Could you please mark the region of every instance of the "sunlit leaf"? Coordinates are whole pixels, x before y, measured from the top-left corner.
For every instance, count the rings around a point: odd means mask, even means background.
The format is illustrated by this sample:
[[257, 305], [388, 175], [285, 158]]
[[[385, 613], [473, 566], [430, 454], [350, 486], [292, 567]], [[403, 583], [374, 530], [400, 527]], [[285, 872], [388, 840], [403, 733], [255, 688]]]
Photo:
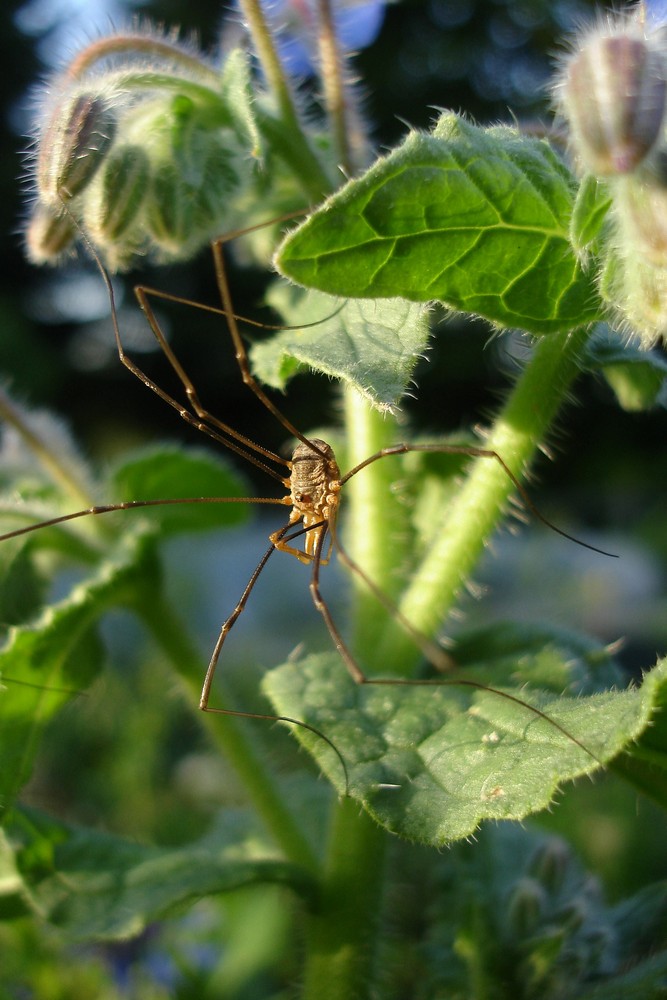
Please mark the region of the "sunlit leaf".
[[[667, 669], [665, 662], [647, 676], [641, 689], [600, 693], [585, 697], [559, 696], [526, 688], [522, 678], [530, 674], [535, 655], [528, 651], [511, 659], [499, 658], [494, 692], [451, 683], [431, 686], [355, 685], [335, 654], [314, 656], [278, 668], [266, 677], [265, 688], [279, 714], [302, 720], [322, 731], [343, 757], [348, 771], [349, 791], [383, 827], [407, 839], [439, 846], [471, 834], [484, 819], [520, 819], [549, 805], [562, 783], [595, 770], [640, 737], [659, 703]], [[345, 777], [340, 761], [324, 741], [295, 726], [295, 736], [308, 747], [342, 795], [346, 792]], [[562, 649], [560, 669], [565, 670], [567, 651]], [[558, 666], [558, 653], [553, 649], [551, 669]], [[467, 671], [460, 676], [472, 679], [475, 673]]]
[[479, 314], [501, 327], [514, 326], [539, 334], [568, 329], [600, 317], [600, 302], [595, 287], [595, 274], [584, 270], [570, 244], [569, 229], [577, 182], [545, 141], [530, 138], [507, 126], [481, 129], [448, 112], [430, 134], [411, 132], [400, 147], [343, 187], [285, 240], [275, 258], [280, 271], [298, 283], [336, 295], [367, 298], [400, 296], [418, 302], [438, 300], [455, 309]]

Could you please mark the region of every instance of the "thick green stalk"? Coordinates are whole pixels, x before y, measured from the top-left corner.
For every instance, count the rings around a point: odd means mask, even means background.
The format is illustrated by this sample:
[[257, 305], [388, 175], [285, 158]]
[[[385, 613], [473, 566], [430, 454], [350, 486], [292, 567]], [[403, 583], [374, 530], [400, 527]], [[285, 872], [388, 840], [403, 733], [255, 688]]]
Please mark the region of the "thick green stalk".
[[306, 938], [306, 959], [301, 997], [305, 1000], [364, 1000], [375, 995], [377, 940], [382, 907], [387, 836], [350, 798], [339, 803], [333, 820], [319, 908], [309, 921]]
[[[344, 537], [346, 548], [360, 567], [387, 595], [395, 597], [400, 583], [400, 569], [405, 553], [406, 534], [400, 528], [401, 508], [391, 488], [396, 478], [396, 462], [389, 459], [373, 463], [351, 479], [343, 491], [344, 517]], [[347, 387], [344, 397], [346, 426], [348, 430], [346, 459], [348, 468], [353, 468], [371, 455], [397, 441], [397, 425], [392, 416], [379, 413], [355, 389]], [[386, 623], [386, 615], [361, 579], [353, 576], [350, 580], [353, 597], [353, 646], [365, 662], [361, 664], [363, 671], [373, 663], [370, 655], [376, 647]]]
[[281, 154], [288, 154], [287, 162], [295, 166], [296, 174], [314, 203], [332, 190], [332, 183], [321, 166], [301, 126], [291, 87], [279, 58], [274, 41], [259, 0], [239, 0], [239, 4], [257, 56], [278, 110], [277, 118], [272, 125], [270, 116], [257, 105], [256, 112], [261, 128], [270, 132]]
[[[303, 1000], [364, 1000], [374, 995], [374, 971], [383, 899], [385, 860], [388, 838], [351, 800], [346, 799], [335, 805], [321, 894], [321, 906], [308, 925], [303, 990]], [[389, 489], [392, 473], [388, 463], [380, 461], [370, 466], [345, 487], [345, 519], [346, 549], [382, 589], [390, 589], [395, 554], [387, 542], [393, 515]], [[377, 412], [351, 388], [345, 394], [345, 413], [348, 446], [347, 461], [351, 467], [395, 440], [395, 422]], [[352, 606], [352, 647], [363, 668], [378, 640], [378, 609], [365, 588], [356, 581]]]
[[[363, 1000], [373, 994], [375, 945], [382, 905], [382, 877], [387, 840], [366, 817], [359, 815], [349, 802], [340, 803], [333, 823], [320, 910], [309, 928], [303, 996], [306, 1000]], [[425, 634], [433, 635], [467, 577], [472, 573], [485, 543], [495, 529], [514, 487], [503, 468], [492, 458], [476, 459], [464, 486], [448, 510], [441, 529], [403, 597], [400, 610]], [[483, 446], [498, 453], [517, 477], [521, 477], [547, 433], [578, 371], [578, 356], [589, 332], [585, 330], [541, 339]], [[381, 587], [389, 585], [395, 553], [388, 541], [391, 537], [392, 506], [387, 486], [389, 462], [378, 461], [349, 483], [346, 495], [349, 512], [346, 540], [352, 555]], [[391, 442], [395, 430], [349, 392], [345, 400], [351, 465]], [[384, 622], [380, 647], [372, 658], [388, 673], [414, 666], [415, 647], [397, 624]], [[362, 620], [356, 621], [354, 650], [358, 653], [369, 652], [378, 632]], [[368, 617], [370, 608], [361, 589], [355, 598], [354, 614]]]
[[270, 147], [290, 168], [312, 204], [316, 204], [333, 189], [331, 183], [317, 158], [307, 144], [301, 132], [294, 132], [286, 128], [280, 119], [270, 114], [258, 103], [254, 109], [256, 120], [261, 131], [267, 139]]
[[[474, 459], [465, 484], [446, 512], [445, 517], [424, 559], [412, 578], [400, 602], [400, 611], [423, 635], [432, 636], [437, 631], [465, 582], [473, 572], [485, 546], [499, 522], [515, 487], [500, 464], [491, 457]], [[578, 357], [589, 335], [588, 329], [552, 335], [538, 340], [531, 357], [482, 446], [498, 453], [517, 478], [521, 479], [547, 434], [579, 370]], [[408, 673], [412, 670], [415, 658], [414, 645], [396, 622], [385, 631], [378, 658], [388, 672], [403, 670]]]

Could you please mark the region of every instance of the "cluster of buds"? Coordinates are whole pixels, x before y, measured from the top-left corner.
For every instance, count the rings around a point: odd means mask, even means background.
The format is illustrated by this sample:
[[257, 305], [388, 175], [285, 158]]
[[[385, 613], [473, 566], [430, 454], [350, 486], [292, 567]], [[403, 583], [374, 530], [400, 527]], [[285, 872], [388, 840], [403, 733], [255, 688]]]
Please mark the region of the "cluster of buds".
[[612, 17], [594, 27], [578, 43], [564, 64], [555, 92], [559, 108], [568, 125], [573, 153], [582, 172], [599, 178], [611, 206], [600, 247], [603, 260], [601, 290], [627, 328], [639, 334], [643, 346], [648, 347], [667, 332], [667, 32], [660, 4], [645, 0], [628, 14]]
[[504, 932], [519, 955], [519, 979], [531, 985], [535, 995], [562, 996], [585, 991], [585, 984], [615, 972], [616, 961], [614, 928], [602, 900], [598, 883], [584, 872], [564, 842], [554, 837], [543, 840], [528, 860], [523, 872], [513, 881], [506, 899], [506, 921]]
[[259, 141], [253, 124], [246, 58], [239, 52], [230, 55], [221, 74], [172, 38], [137, 32], [98, 40], [86, 49], [51, 86], [42, 125], [37, 135], [34, 168], [35, 199], [27, 229], [28, 253], [37, 263], [55, 263], [69, 250], [82, 230], [113, 269], [127, 267], [134, 255], [149, 252], [163, 261], [188, 256], [213, 237], [236, 223], [234, 212], [255, 177]]

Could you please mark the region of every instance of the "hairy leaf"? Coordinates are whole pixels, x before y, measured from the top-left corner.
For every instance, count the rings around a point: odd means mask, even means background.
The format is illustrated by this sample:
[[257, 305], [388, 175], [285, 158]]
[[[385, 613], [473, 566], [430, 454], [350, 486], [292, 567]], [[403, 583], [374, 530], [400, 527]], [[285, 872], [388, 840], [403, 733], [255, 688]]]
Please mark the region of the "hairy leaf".
[[649, 409], [658, 403], [667, 375], [667, 363], [658, 351], [642, 349], [602, 324], [588, 343], [582, 365], [594, 371], [601, 371], [624, 409], [634, 412]]
[[[461, 680], [475, 680], [475, 672], [467, 668], [458, 682], [421, 686], [391, 684], [359, 686], [352, 681], [335, 655], [311, 656], [298, 663], [288, 663], [269, 674], [264, 686], [277, 712], [318, 728], [331, 740], [345, 761], [349, 782], [348, 790], [384, 828], [405, 838], [437, 846], [472, 834], [484, 819], [520, 819], [549, 805], [563, 782], [591, 772], [612, 759], [644, 731], [665, 687], [666, 662], [649, 674], [640, 690], [600, 693], [585, 697], [564, 697], [527, 689], [522, 682], [535, 665], [542, 683], [545, 667], [530, 650], [511, 658], [499, 657], [493, 691], [461, 686]], [[342, 795], [346, 789], [343, 768], [328, 744], [296, 726], [295, 735], [313, 754]], [[552, 648], [550, 668], [562, 673], [567, 669], [568, 650]]]
[[91, 629], [107, 607], [124, 602], [138, 576], [145, 576], [145, 533], [140, 532], [125, 537], [97, 573], [75, 587], [66, 599], [46, 609], [38, 619], [28, 626], [13, 628], [0, 655], [0, 811], [4, 811], [11, 803], [30, 773], [42, 730], [48, 720], [83, 687], [88, 684], [103, 665], [103, 650]]
[[274, 286], [267, 299], [291, 327], [300, 323], [315, 324], [305, 328], [284, 330], [269, 340], [257, 343], [252, 350], [253, 369], [263, 382], [281, 389], [296, 370], [290, 358], [351, 385], [380, 409], [391, 408], [399, 402], [412, 376], [415, 364], [426, 348], [429, 332], [426, 308], [398, 299], [379, 301], [349, 301], [340, 306], [340, 302], [315, 292], [308, 295], [282, 282]]
[[594, 274], [583, 270], [569, 242], [569, 227], [577, 184], [546, 142], [525, 136], [510, 127], [479, 128], [450, 113], [443, 115], [432, 134], [412, 132], [400, 147], [345, 186], [285, 239], [275, 258], [279, 271], [297, 282], [338, 296], [370, 298], [399, 296], [418, 302], [438, 300], [455, 309], [481, 315], [501, 327], [514, 326], [539, 334], [572, 328], [600, 317], [600, 301], [595, 289]]
[[306, 872], [265, 852], [265, 858], [241, 844], [231, 844], [224, 830], [213, 831], [199, 841], [180, 848], [151, 847], [98, 831], [69, 826], [30, 809], [14, 816], [9, 828], [16, 846], [11, 852], [6, 841], [0, 852], [0, 907], [2, 895], [20, 895], [26, 908], [60, 927], [69, 937], [84, 939], [119, 939], [139, 934], [148, 924], [186, 902], [249, 885], [271, 883], [289, 886], [305, 897], [313, 896], [313, 884]]

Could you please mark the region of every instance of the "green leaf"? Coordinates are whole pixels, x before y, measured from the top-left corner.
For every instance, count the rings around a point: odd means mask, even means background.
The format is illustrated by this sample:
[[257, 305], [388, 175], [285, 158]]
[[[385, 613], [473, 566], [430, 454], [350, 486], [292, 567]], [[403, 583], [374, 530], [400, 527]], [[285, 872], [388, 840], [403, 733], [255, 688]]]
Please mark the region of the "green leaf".
[[504, 126], [483, 130], [450, 113], [443, 115], [432, 134], [411, 132], [403, 144], [362, 176], [348, 183], [285, 239], [275, 258], [281, 273], [306, 286], [337, 295], [368, 298], [401, 296], [420, 303], [438, 299], [452, 308], [481, 315], [500, 327], [515, 326], [537, 334], [569, 329], [600, 317], [601, 308], [593, 273], [584, 272], [570, 244], [569, 229], [577, 183], [546, 142], [521, 135], [517, 130]]
[[139, 934], [148, 924], [185, 903], [248, 885], [272, 883], [289, 886], [306, 899], [313, 898], [314, 888], [311, 876], [295, 865], [271, 857], [267, 849], [263, 858], [242, 843], [233, 844], [225, 830], [215, 830], [199, 841], [180, 848], [159, 848], [125, 840], [115, 835], [69, 826], [30, 809], [12, 817], [8, 829], [16, 844], [14, 858], [7, 848], [0, 855], [1, 872], [9, 877], [0, 879], [0, 895], [20, 893], [31, 911], [61, 928], [69, 937], [81, 939], [119, 939]]
[[601, 371], [624, 409], [633, 412], [649, 409], [657, 404], [667, 376], [667, 363], [658, 351], [642, 349], [605, 325], [601, 325], [587, 345], [586, 353], [581, 365], [593, 371]]
[[0, 547], [0, 607], [2, 611], [2, 626], [21, 623], [37, 612], [43, 597], [44, 585], [29, 554], [25, 538], [7, 540]]
[[[268, 674], [264, 687], [278, 714], [301, 720], [322, 731], [342, 755], [348, 771], [349, 791], [384, 828], [407, 839], [438, 846], [471, 835], [484, 819], [520, 819], [549, 805], [563, 782], [593, 771], [616, 756], [645, 730], [665, 685], [666, 661], [647, 676], [641, 689], [597, 694], [587, 697], [563, 697], [526, 689], [523, 682], [535, 666], [542, 673], [544, 666], [531, 652], [498, 661], [493, 683], [496, 692], [463, 687], [460, 680], [429, 686], [396, 685], [358, 686], [350, 679], [336, 655], [318, 655], [284, 665]], [[307, 747], [342, 795], [347, 790], [341, 764], [327, 743], [310, 732], [294, 726], [295, 735]], [[568, 651], [551, 649], [550, 656], [563, 673], [567, 670]], [[475, 681], [475, 672], [467, 668], [464, 678]], [[531, 706], [549, 717], [542, 718]]]
[[[499, 676], [513, 677], [517, 684], [524, 680], [533, 686], [559, 695], [565, 692], [579, 696], [607, 690], [623, 684], [623, 673], [607, 648], [591, 637], [568, 629], [541, 623], [501, 621], [459, 634], [453, 651], [456, 661], [473, 680], [492, 685]], [[522, 659], [528, 655], [529, 662]]]
[[103, 659], [101, 646], [91, 628], [109, 605], [127, 600], [137, 579], [145, 575], [146, 533], [137, 533], [125, 538], [92, 578], [74, 587], [68, 598], [46, 609], [38, 620], [29, 626], [13, 628], [0, 655], [0, 754], [0, 813], [8, 807], [29, 776], [42, 730], [49, 719], [83, 687], [87, 685], [101, 668]]
[[257, 343], [252, 347], [251, 357], [254, 371], [264, 383], [282, 389], [296, 370], [291, 358], [324, 374], [338, 378], [351, 385], [381, 410], [397, 405], [411, 379], [416, 362], [426, 348], [430, 331], [426, 308], [398, 299], [379, 301], [349, 301], [343, 305], [327, 296], [315, 293], [306, 294], [280, 281], [271, 290], [267, 299], [290, 326], [316, 324], [305, 328], [284, 330], [269, 340]]
[[[612, 767], [615, 773], [619, 774], [645, 794], [651, 797], [667, 810], [667, 686], [663, 683], [657, 686], [654, 696], [654, 716], [649, 727], [644, 730], [623, 756], [614, 761]], [[657, 667], [647, 676], [648, 680], [656, 676]]]
[[578, 190], [572, 214], [570, 229], [570, 237], [574, 248], [577, 253], [584, 253], [589, 250], [603, 229], [612, 201], [605, 184], [597, 177], [587, 174], [582, 180]]
[[[247, 507], [242, 503], [213, 502], [217, 499], [248, 496], [248, 489], [224, 463], [209, 452], [192, 449], [184, 451], [175, 447], [164, 446], [133, 454], [112, 471], [104, 494], [128, 501], [179, 498], [210, 498], [211, 502], [172, 504], [151, 507], [145, 513], [167, 535], [198, 530], [207, 530], [241, 523], [247, 518]], [[131, 513], [124, 513], [125, 518], [132, 517]]]

